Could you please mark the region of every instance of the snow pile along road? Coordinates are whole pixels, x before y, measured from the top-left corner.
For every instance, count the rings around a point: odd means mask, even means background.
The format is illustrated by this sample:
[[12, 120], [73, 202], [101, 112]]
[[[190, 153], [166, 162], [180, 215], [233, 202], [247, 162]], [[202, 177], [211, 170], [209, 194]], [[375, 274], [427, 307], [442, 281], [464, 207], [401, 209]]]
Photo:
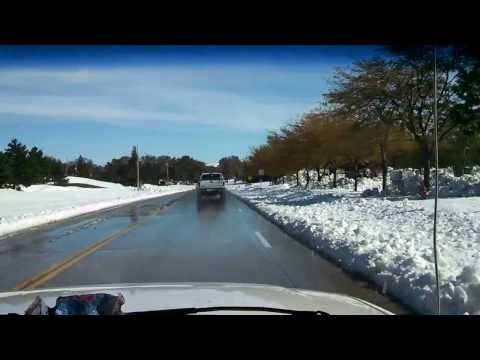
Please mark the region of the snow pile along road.
[[107, 208], [118, 206], [133, 202], [195, 189], [193, 186], [181, 185], [162, 186], [150, 185], [144, 185], [143, 189], [139, 191], [135, 188], [112, 183], [76, 177], [69, 177], [69, 184], [83, 184], [96, 186], [100, 188], [86, 188], [73, 186], [33, 185], [20, 191], [8, 189], [0, 189], [0, 236], [28, 228]]
[[[393, 201], [380, 198], [362, 198], [356, 193], [343, 190], [303, 190], [287, 185], [272, 185], [262, 183], [250, 185], [229, 185], [228, 189], [256, 207], [267, 216], [323, 254], [338, 262], [345, 269], [362, 274], [386, 291], [422, 313], [432, 313], [435, 302], [435, 285], [432, 242], [433, 214], [433, 200], [407, 200]], [[440, 261], [442, 312], [453, 314], [480, 314], [480, 197], [445, 199], [439, 200], [438, 238]]]
[[[455, 197], [480, 196], [480, 167], [477, 166], [472, 168], [472, 173], [456, 177], [451, 168], [439, 169], [439, 197]], [[418, 196], [423, 180], [423, 176], [419, 169], [397, 169], [389, 168], [387, 180], [388, 194], [400, 196]], [[358, 191], [363, 192], [365, 196], [378, 193], [371, 190], [377, 189], [380, 193], [382, 189], [382, 176], [374, 177], [362, 177], [358, 179]], [[333, 181], [333, 174], [327, 175], [321, 177], [321, 182], [317, 181], [317, 174], [313, 171], [309, 171], [311, 180], [309, 186], [310, 189], [326, 189], [331, 188]], [[352, 191], [354, 188], [354, 179], [345, 177], [345, 175], [340, 172], [337, 177], [337, 189]], [[430, 182], [433, 186], [428, 197], [433, 197], [434, 193], [435, 179], [435, 169], [431, 168]], [[306, 178], [303, 171], [300, 171], [300, 182], [303, 187], [306, 183]], [[294, 177], [290, 176], [287, 181], [291, 185], [295, 185], [296, 181]]]
[[[454, 176], [452, 168], [446, 169], [439, 169], [439, 197], [446, 197], [480, 196], [480, 173], [478, 168], [474, 168], [471, 174], [466, 174], [458, 177]], [[420, 185], [423, 181], [423, 177], [417, 169], [396, 169], [389, 171], [389, 194], [404, 195], [414, 195], [418, 194]], [[430, 183], [433, 185], [429, 196], [433, 198], [435, 182], [435, 169], [431, 169]]]
[[[70, 177], [67, 177], [69, 186], [77, 184], [82, 185], [89, 185], [95, 187], [111, 189], [121, 189], [126, 187], [121, 184], [103, 181], [92, 179], [72, 176], [68, 176]], [[153, 185], [148, 185], [151, 186]]]
[[[327, 189], [331, 187], [333, 183], [334, 174], [321, 175], [321, 181], [316, 180], [318, 177], [316, 171], [309, 170], [310, 178], [310, 182], [308, 188], [311, 189]], [[379, 176], [375, 177], [358, 177], [358, 191], [362, 191], [375, 188], [381, 190], [382, 184], [382, 178]], [[345, 190], [354, 191], [354, 179], [346, 177], [345, 174], [339, 171], [337, 175], [337, 190]], [[301, 170], [299, 178], [301, 186], [306, 186], [306, 180], [305, 171]], [[294, 176], [288, 176], [286, 182], [291, 185], [296, 185], [296, 180]]]

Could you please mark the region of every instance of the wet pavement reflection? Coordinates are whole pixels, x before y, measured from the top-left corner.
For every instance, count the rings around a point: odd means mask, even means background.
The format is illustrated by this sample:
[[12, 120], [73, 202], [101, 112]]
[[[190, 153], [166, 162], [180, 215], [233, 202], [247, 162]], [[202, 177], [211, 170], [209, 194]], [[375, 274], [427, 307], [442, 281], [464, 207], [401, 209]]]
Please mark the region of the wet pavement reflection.
[[195, 191], [162, 197], [44, 227], [0, 241], [0, 291], [12, 290], [16, 284], [98, 241], [134, 224], [133, 229], [67, 269], [41, 287], [61, 287], [65, 286], [122, 283], [170, 282], [229, 282], [267, 284], [348, 294], [364, 299], [397, 313], [404, 313], [405, 309], [363, 282], [354, 279], [307, 247], [292, 238], [228, 192], [224, 200], [212, 197], [199, 200]]

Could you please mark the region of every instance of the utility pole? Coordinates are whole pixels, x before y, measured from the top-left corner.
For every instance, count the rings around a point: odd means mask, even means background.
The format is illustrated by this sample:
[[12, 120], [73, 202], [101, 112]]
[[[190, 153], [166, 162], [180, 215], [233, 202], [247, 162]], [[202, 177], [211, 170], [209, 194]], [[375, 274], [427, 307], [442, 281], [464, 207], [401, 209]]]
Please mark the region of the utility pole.
[[169, 165], [167, 161], [166, 166], [166, 179], [168, 183], [169, 180]]
[[138, 145], [136, 146], [137, 160], [137, 165], [136, 163], [137, 167], [137, 190], [140, 190], [140, 186], [139, 173], [139, 158], [140, 158], [139, 154]]

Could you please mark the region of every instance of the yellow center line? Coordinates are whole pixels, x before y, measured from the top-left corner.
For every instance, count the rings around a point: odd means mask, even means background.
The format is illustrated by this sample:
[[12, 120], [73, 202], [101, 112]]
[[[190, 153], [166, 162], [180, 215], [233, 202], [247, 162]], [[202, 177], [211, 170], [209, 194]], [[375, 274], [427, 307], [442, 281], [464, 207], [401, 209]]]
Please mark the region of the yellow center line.
[[140, 223], [129, 224], [128, 227], [108, 237], [93, 244], [60, 263], [54, 265], [46, 270], [31, 277], [14, 287], [16, 291], [25, 290], [32, 290], [44, 284], [64, 271], [77, 263], [84, 258], [90, 255], [96, 251], [112, 242], [114, 240], [127, 233], [136, 227], [140, 225]]
[[[31, 277], [16, 285], [14, 289], [15, 291], [32, 290], [44, 284], [61, 273], [74, 265], [86, 257], [92, 254], [103, 247], [109, 244], [114, 240], [126, 234], [135, 228], [147, 221], [147, 220], [132, 223], [125, 228], [93, 244], [63, 261], [50, 267], [46, 270]], [[187, 195], [185, 195], [170, 203], [154, 210], [153, 212], [149, 214], [151, 216], [158, 215], [163, 212], [168, 208], [174, 205], [177, 201]]]

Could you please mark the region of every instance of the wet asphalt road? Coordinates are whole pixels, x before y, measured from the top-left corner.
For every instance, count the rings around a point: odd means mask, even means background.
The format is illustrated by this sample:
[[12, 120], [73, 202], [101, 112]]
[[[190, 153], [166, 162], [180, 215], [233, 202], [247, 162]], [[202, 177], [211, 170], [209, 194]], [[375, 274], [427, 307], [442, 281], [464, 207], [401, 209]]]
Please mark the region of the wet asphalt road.
[[236, 198], [228, 194], [224, 203], [211, 199], [198, 206], [195, 192], [191, 191], [135, 203], [115, 209], [87, 215], [20, 233], [0, 240], [0, 291], [12, 291], [27, 280], [72, 256], [81, 253], [90, 246], [115, 234], [106, 245], [71, 263], [32, 286], [39, 288], [118, 283], [167, 282], [227, 282], [268, 284], [348, 294], [371, 302], [398, 314], [407, 312], [403, 308], [371, 288], [364, 282], [355, 280], [308, 248], [293, 239]]

